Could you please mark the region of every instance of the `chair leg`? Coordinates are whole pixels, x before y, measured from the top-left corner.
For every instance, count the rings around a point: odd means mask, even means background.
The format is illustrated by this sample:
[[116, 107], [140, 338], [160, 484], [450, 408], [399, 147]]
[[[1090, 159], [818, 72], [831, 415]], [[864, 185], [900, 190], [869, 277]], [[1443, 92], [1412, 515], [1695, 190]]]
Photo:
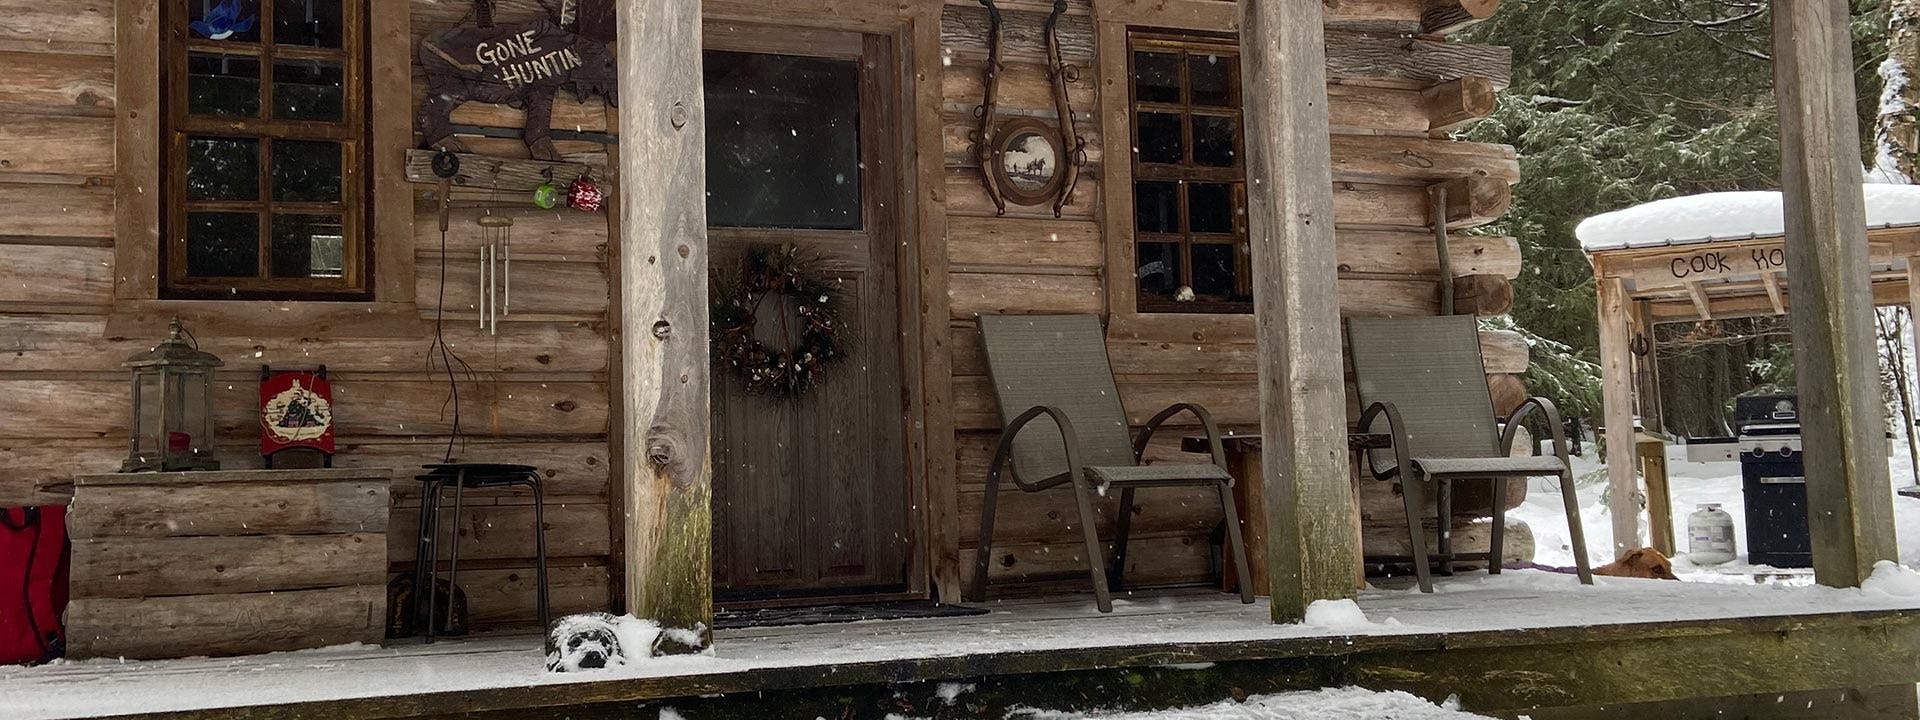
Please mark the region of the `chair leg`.
[[1439, 479], [1435, 481], [1436, 495], [1436, 534], [1438, 553], [1441, 559], [1440, 574], [1451, 577], [1456, 574], [1456, 566], [1451, 529], [1452, 515], [1452, 479]]
[[1497, 575], [1501, 573], [1504, 556], [1504, 520], [1509, 479], [1498, 477], [1491, 480], [1492, 507], [1491, 512], [1491, 537], [1488, 554], [1488, 573]]
[[1429, 558], [1425, 545], [1421, 523], [1423, 504], [1419, 479], [1413, 477], [1411, 468], [1401, 468], [1401, 479], [1412, 558], [1419, 587], [1422, 593], [1434, 593], [1429, 563]]
[[446, 603], [450, 634], [455, 620], [454, 608], [458, 597], [457, 578], [457, 569], [460, 543], [459, 532], [461, 526], [463, 510], [464, 473], [456, 484], [455, 493], [455, 504], [453, 516], [449, 571], [449, 590]]
[[[536, 611], [541, 623], [543, 638], [550, 645], [552, 624], [550, 619], [547, 551], [545, 537], [543, 488], [536, 475], [529, 484], [534, 498], [536, 522], [535, 530], [536, 538], [536, 582], [537, 586]], [[551, 651], [553, 648], [547, 646], [546, 650]]]
[[1100, 546], [1092, 501], [1093, 490], [1086, 478], [1075, 476], [1073, 481], [1085, 546], [1088, 555], [1087, 560], [1095, 591], [1097, 608], [1102, 613], [1112, 613], [1112, 600], [1106, 580], [1106, 570]]
[[1221, 499], [1227, 531], [1227, 541], [1236, 572], [1238, 590], [1243, 604], [1255, 603], [1255, 591], [1247, 557], [1248, 551], [1245, 545], [1236, 502], [1231, 485], [1225, 481], [1217, 484]]
[[997, 505], [997, 496], [1001, 478], [997, 470], [989, 472], [983, 498], [979, 533], [977, 537], [976, 566], [970, 590], [967, 594], [972, 601], [981, 602], [987, 600], [987, 584], [992, 552], [992, 543]]
[[1109, 573], [1110, 591], [1124, 588], [1125, 566], [1131, 519], [1133, 513], [1135, 488], [1127, 487], [1121, 490], [1119, 511], [1115, 525], [1115, 550]]
[[436, 620], [437, 566], [439, 535], [441, 524], [441, 494], [444, 489], [444, 481], [435, 484], [432, 494], [432, 506], [430, 528], [427, 532], [427, 554], [421, 558], [417, 558], [415, 562], [424, 562], [427, 569], [427, 590], [424, 596], [416, 596], [416, 602], [423, 603], [425, 607], [424, 642], [430, 644], [434, 641]]
[[1560, 485], [1563, 502], [1569, 525], [1570, 540], [1575, 558], [1577, 572], [1581, 584], [1593, 585], [1593, 578], [1585, 541], [1583, 525], [1580, 516], [1574, 481], [1571, 471], [1563, 471], [1560, 475]]
[[436, 549], [431, 541], [434, 537], [434, 522], [437, 516], [437, 496], [439, 489], [437, 481], [422, 481], [422, 493], [416, 541], [416, 567], [413, 572], [411, 621], [417, 629], [431, 624], [431, 595], [433, 565], [424, 559], [435, 557]]

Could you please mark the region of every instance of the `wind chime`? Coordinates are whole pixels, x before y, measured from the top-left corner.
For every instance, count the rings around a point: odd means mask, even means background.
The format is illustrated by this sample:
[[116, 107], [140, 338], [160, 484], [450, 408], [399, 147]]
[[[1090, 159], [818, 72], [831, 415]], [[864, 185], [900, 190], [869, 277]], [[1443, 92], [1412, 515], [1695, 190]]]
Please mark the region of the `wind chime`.
[[511, 257], [513, 218], [502, 215], [493, 215], [490, 210], [476, 220], [480, 230], [480, 328], [493, 336], [498, 334], [498, 316], [511, 314]]

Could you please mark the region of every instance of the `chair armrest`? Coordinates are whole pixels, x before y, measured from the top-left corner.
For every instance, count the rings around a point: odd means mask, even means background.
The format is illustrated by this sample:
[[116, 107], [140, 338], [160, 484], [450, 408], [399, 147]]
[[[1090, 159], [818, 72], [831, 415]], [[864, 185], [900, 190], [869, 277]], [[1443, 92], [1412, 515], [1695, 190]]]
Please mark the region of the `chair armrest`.
[[1412, 469], [1409, 445], [1404, 422], [1395, 404], [1385, 401], [1372, 403], [1363, 413], [1357, 427], [1362, 433], [1371, 432], [1372, 423], [1381, 416], [1386, 418], [1392, 448], [1395, 454], [1396, 466], [1391, 472], [1385, 473], [1374, 472], [1376, 479], [1389, 479], [1397, 474], [1412, 479]]
[[1015, 471], [1012, 479], [1015, 485], [1028, 492], [1043, 490], [1065, 483], [1079, 476], [1082, 467], [1079, 459], [1077, 436], [1070, 418], [1059, 408], [1051, 406], [1034, 406], [1018, 416], [1003, 429], [989, 473], [991, 479], [997, 479], [1011, 458], [1014, 438], [1031, 422], [1044, 415], [1050, 418], [1059, 429], [1063, 442], [1069, 472], [1033, 483], [1024, 482]]
[[1511, 414], [1502, 432], [1500, 447], [1504, 453], [1511, 455], [1517, 431], [1535, 411], [1539, 411], [1548, 427], [1553, 446], [1555, 456], [1571, 469], [1570, 460], [1563, 421], [1556, 405], [1548, 398], [1536, 396], [1525, 401]]
[[1209, 447], [1213, 463], [1226, 469], [1224, 450], [1220, 432], [1210, 413], [1201, 405], [1190, 403], [1175, 403], [1154, 416], [1141, 428], [1134, 441], [1134, 460], [1137, 465], [1143, 461], [1144, 451], [1154, 435], [1166, 421], [1183, 412], [1191, 413], [1201, 424], [1208, 439]]

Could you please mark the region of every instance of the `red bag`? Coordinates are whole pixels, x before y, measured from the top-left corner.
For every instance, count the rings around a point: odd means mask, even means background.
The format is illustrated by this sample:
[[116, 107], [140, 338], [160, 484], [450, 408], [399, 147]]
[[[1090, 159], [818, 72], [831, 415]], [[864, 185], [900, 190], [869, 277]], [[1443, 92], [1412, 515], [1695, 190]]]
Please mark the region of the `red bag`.
[[0, 665], [41, 663], [63, 656], [65, 643], [61, 618], [68, 602], [70, 550], [64, 519], [66, 507], [58, 506], [0, 509]]

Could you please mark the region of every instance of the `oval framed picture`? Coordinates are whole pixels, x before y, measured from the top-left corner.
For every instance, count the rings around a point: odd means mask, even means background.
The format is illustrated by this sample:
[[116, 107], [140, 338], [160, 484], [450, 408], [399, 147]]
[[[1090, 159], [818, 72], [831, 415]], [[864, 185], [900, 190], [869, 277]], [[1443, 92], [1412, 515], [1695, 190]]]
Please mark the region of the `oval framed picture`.
[[996, 183], [1008, 201], [1022, 205], [1041, 205], [1051, 202], [1060, 191], [1065, 178], [1064, 166], [1068, 159], [1062, 146], [1060, 132], [1049, 124], [1035, 118], [1019, 117], [1005, 121], [995, 134], [990, 171], [996, 176]]

